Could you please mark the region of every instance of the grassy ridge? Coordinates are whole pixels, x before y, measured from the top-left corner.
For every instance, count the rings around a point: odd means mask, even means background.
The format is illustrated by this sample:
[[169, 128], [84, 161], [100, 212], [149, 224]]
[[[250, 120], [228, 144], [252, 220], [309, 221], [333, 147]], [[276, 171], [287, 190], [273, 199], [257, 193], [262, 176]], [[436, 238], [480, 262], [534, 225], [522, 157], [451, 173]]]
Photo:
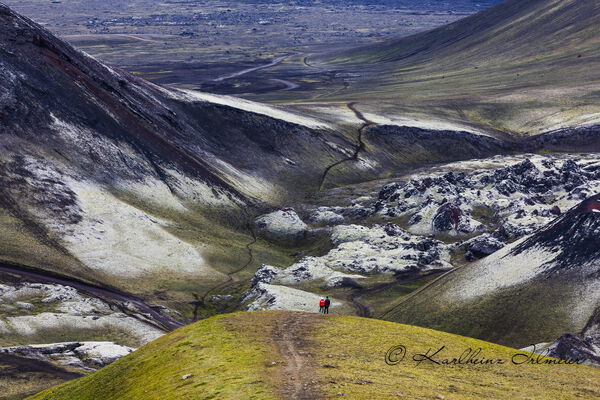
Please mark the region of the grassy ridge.
[[[217, 316], [180, 329], [144, 347], [121, 360], [91, 375], [35, 395], [30, 399], [192, 399], [260, 399], [283, 398], [282, 390], [288, 378], [282, 372], [293, 362], [280, 353], [274, 342], [283, 338], [274, 336], [289, 320], [305, 320], [304, 328], [291, 332], [296, 339], [309, 343], [301, 354], [310, 365], [309, 374], [302, 379], [315, 385], [323, 398], [338, 398], [340, 393], [351, 399], [407, 397], [411, 398], [502, 399], [525, 398], [595, 398], [600, 396], [600, 389], [597, 385], [600, 369], [575, 365], [514, 365], [509, 362], [518, 350], [460, 336], [422, 328], [363, 318], [277, 311], [240, 313]], [[438, 359], [457, 357], [467, 348], [482, 349], [479, 358], [507, 360], [507, 364], [487, 365], [436, 365], [429, 362], [418, 364], [411, 360], [412, 355], [445, 346]], [[389, 347], [404, 344], [408, 354], [401, 363], [391, 366], [384, 363], [384, 356]], [[193, 374], [188, 379], [181, 378], [187, 374]]]
[[[70, 399], [89, 400], [101, 398], [105, 400], [148, 399], [189, 399], [193, 398], [214, 399], [261, 399], [274, 397], [273, 388], [265, 382], [265, 364], [269, 346], [259, 340], [261, 336], [260, 327], [247, 324], [244, 329], [237, 329], [238, 317], [222, 315], [182, 328], [145, 346], [131, 356], [124, 358], [93, 374], [34, 396], [33, 399]], [[186, 374], [193, 374], [188, 379], [182, 379]]]

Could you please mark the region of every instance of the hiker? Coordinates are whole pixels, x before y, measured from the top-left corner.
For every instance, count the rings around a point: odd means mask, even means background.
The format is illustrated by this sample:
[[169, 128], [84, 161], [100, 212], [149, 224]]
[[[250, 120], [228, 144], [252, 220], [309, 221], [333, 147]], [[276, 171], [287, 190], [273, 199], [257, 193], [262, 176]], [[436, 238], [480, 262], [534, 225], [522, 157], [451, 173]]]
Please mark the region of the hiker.
[[329, 307], [331, 302], [328, 296], [326, 296], [324, 303], [324, 309], [323, 313], [326, 314], [330, 313], [329, 312]]
[[319, 311], [320, 313], [324, 313], [324, 310], [326, 302], [324, 298], [321, 298], [319, 302]]

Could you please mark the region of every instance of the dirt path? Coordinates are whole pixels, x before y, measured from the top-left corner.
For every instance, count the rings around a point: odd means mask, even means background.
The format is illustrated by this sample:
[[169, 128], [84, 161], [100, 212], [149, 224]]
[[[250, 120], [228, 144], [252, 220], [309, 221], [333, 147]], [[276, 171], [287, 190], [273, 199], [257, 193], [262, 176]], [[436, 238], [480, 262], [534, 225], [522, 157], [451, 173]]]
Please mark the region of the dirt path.
[[290, 57], [290, 53], [286, 55], [280, 56], [273, 59], [273, 60], [266, 64], [241, 70], [237, 72], [221, 76], [213, 79], [214, 82], [218, 82], [234, 78], [256, 71], [263, 69], [270, 68], [279, 64], [289, 57]]
[[356, 315], [360, 317], [370, 318], [372, 315], [371, 311], [367, 304], [361, 301], [361, 297], [363, 293], [357, 292], [353, 294], [352, 294], [349, 299], [356, 311]]
[[207, 290], [202, 297], [195, 295], [197, 301], [190, 304], [194, 305], [193, 317], [193, 321], [197, 321], [198, 317], [198, 312], [200, 308], [205, 306], [208, 298], [211, 294], [218, 290], [220, 290], [234, 283], [233, 275], [234, 275], [242, 271], [252, 264], [254, 257], [252, 246], [256, 243], [257, 239], [256, 234], [250, 222], [248, 228], [251, 235], [251, 239], [245, 246], [248, 256], [246, 262], [239, 268], [233, 271], [227, 273], [227, 280], [220, 283]]
[[294, 82], [289, 81], [284, 79], [276, 79], [274, 78], [269, 80], [273, 82], [282, 84], [286, 86], [285, 88], [276, 90], [277, 91], [286, 91], [293, 90], [300, 87], [300, 85]]
[[325, 317], [319, 314], [296, 312], [284, 314], [276, 324], [273, 333], [273, 340], [283, 361], [282, 382], [281, 393], [283, 398], [287, 400], [315, 400], [320, 398], [319, 386], [315, 374], [316, 369], [315, 361], [311, 352], [312, 343], [310, 342], [311, 330], [318, 321]]

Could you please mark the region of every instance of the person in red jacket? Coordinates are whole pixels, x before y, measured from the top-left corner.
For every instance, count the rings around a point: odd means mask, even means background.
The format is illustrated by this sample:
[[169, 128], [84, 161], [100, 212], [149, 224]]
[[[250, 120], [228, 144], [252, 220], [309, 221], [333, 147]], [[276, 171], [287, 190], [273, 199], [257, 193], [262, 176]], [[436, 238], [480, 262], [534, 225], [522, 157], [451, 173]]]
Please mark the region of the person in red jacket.
[[324, 298], [321, 298], [319, 302], [319, 312], [324, 312], [325, 304], [326, 302]]

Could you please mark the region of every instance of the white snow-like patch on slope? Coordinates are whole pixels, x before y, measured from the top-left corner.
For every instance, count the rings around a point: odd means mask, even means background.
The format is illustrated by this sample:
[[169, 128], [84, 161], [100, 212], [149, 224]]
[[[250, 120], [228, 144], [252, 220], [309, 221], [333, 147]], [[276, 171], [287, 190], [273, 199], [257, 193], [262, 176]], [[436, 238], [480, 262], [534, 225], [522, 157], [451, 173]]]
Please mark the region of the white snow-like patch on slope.
[[474, 268], [470, 268], [468, 277], [463, 276], [458, 290], [449, 292], [447, 296], [460, 298], [465, 300], [491, 293], [497, 290], [526, 282], [534, 278], [543, 270], [542, 266], [555, 258], [556, 254], [548, 251], [534, 248], [515, 255], [508, 254], [515, 248], [531, 236], [527, 236], [503, 248], [478, 262]]
[[245, 111], [267, 116], [314, 129], [331, 129], [328, 124], [315, 118], [304, 116], [280, 109], [273, 106], [247, 100], [230, 96], [213, 94], [186, 89], [178, 89], [168, 90], [163, 88], [163, 91], [167, 93], [172, 97], [180, 100], [189, 101], [201, 101], [228, 106]]
[[368, 112], [363, 114], [365, 118], [379, 125], [390, 125], [412, 127], [426, 130], [443, 131], [461, 131], [473, 134], [492, 137], [491, 136], [481, 131], [476, 130], [468, 126], [448, 121], [429, 119], [428, 120], [424, 119], [412, 118], [396, 116], [384, 116]]
[[[408, 230], [412, 233], [424, 235], [438, 233], [434, 230], [433, 221], [443, 202], [449, 201], [462, 210], [461, 224], [467, 232], [446, 231], [450, 234], [474, 233], [482, 228], [482, 224], [473, 217], [477, 207], [494, 211], [501, 224], [513, 232], [521, 232], [518, 237], [531, 233], [540, 227], [552, 221], [557, 216], [548, 211], [555, 205], [562, 211], [572, 208], [590, 194], [600, 192], [600, 181], [596, 178], [586, 178], [586, 183], [578, 182], [572, 178], [554, 181], [542, 192], [533, 192], [518, 182], [518, 177], [528, 173], [538, 183], [547, 173], [558, 174], [565, 163], [575, 161], [579, 168], [592, 167], [599, 162], [597, 155], [523, 155], [510, 157], [496, 156], [488, 159], [464, 161], [447, 164], [425, 172], [410, 175], [406, 183], [401, 183], [395, 193], [395, 200], [386, 200], [391, 206], [386, 205], [379, 211], [379, 215], [396, 217], [401, 216], [410, 217]], [[528, 160], [536, 167], [518, 175], [512, 172], [503, 181], [494, 177], [496, 173], [516, 166]], [[429, 186], [423, 184], [426, 179], [441, 179], [448, 171], [456, 175], [466, 172], [466, 181], [461, 183], [437, 182]], [[516, 191], [508, 194], [500, 188], [505, 183], [514, 185]], [[567, 190], [566, 184], [577, 185], [575, 189]], [[545, 198], [544, 202], [535, 199], [541, 196]], [[578, 177], [585, 177], [583, 173], [577, 171]], [[413, 220], [417, 216], [421, 218]]]
[[214, 167], [220, 170], [220, 171], [227, 176], [222, 177], [227, 180], [230, 185], [253, 197], [263, 199], [263, 201], [274, 200], [277, 191], [275, 186], [270, 182], [251, 173], [247, 173], [237, 168], [225, 161], [209, 154], [206, 154], [206, 161]]
[[82, 342], [80, 347], [76, 348], [76, 352], [85, 356], [101, 360], [103, 364], [108, 364], [131, 353], [136, 349], [129, 347], [116, 344], [112, 342]]
[[325, 280], [328, 285], [332, 285], [340, 279], [346, 278], [355, 279], [364, 279], [364, 276], [355, 274], [348, 274], [337, 271], [327, 266], [320, 258], [308, 256], [298, 262], [291, 265], [290, 267], [282, 269], [273, 266], [263, 265], [257, 274], [266, 270], [273, 276], [268, 282], [261, 280], [266, 283], [295, 284], [306, 281], [319, 280]]
[[168, 233], [164, 228], [166, 223], [148, 215], [142, 211], [118, 199], [108, 192], [90, 183], [70, 181], [69, 186], [77, 195], [78, 202], [84, 214], [84, 219], [71, 227], [71, 233], [65, 236], [66, 247], [90, 268], [100, 270], [106, 273], [120, 277], [138, 277], [148, 273], [164, 271], [174, 272], [180, 275], [213, 275], [218, 273], [208, 267], [198, 250], [193, 246]]
[[61, 342], [57, 343], [24, 345], [0, 348], [0, 353], [11, 354], [35, 360], [43, 360], [52, 364], [75, 370], [92, 372], [117, 360], [127, 355], [136, 350], [135, 348], [121, 345], [111, 342]]
[[[322, 296], [312, 293], [284, 286], [259, 283], [248, 295], [244, 301], [252, 300], [248, 307], [248, 310], [290, 310], [297, 311], [318, 312], [319, 306], [319, 301]], [[342, 303], [332, 299], [331, 308], [334, 309], [342, 305]]]
[[[389, 236], [381, 226], [376, 225], [369, 228], [357, 225], [341, 225], [333, 228], [331, 240], [336, 247], [327, 254], [321, 258], [329, 267], [346, 271], [370, 274], [403, 271], [417, 264], [419, 259], [425, 252], [416, 249], [415, 245], [425, 238], [404, 232], [399, 236]], [[450, 255], [447, 247], [440, 242], [434, 246], [438, 255], [433, 262], [421, 267], [421, 270], [434, 269], [451, 269]]]
[[[229, 197], [223, 190], [217, 187], [212, 187], [204, 182], [189, 177], [173, 169], [165, 169], [164, 172], [168, 178], [170, 186], [174, 188], [177, 194], [196, 204], [203, 204], [209, 206], [232, 208], [236, 206], [236, 202]], [[150, 188], [143, 191], [137, 190], [142, 194], [146, 194]], [[174, 195], [172, 198], [177, 199]], [[148, 198], [153, 199], [152, 196]], [[145, 199], [147, 197], [141, 197]]]
[[367, 278], [361, 274], [393, 273], [416, 269], [421, 271], [451, 269], [449, 247], [442, 242], [413, 235], [395, 226], [387, 226], [388, 232], [378, 224], [370, 228], [357, 225], [341, 225], [332, 228], [331, 241], [335, 247], [323, 256], [308, 256], [286, 268], [264, 265], [256, 271], [253, 282], [261, 284], [275, 284], [294, 285], [314, 281], [323, 281], [326, 287], [335, 287], [343, 283], [345, 279], [354, 280]]
[[[0, 333], [25, 337], [33, 335], [43, 335], [46, 330], [63, 329], [70, 332], [80, 329], [90, 329], [111, 332], [116, 329], [125, 332], [139, 343], [144, 344], [164, 334], [160, 329], [120, 312], [115, 312], [109, 304], [98, 298], [84, 296], [73, 287], [56, 284], [21, 283], [13, 286], [0, 284]], [[22, 308], [18, 304], [29, 304], [30, 307]], [[21, 315], [15, 316], [15, 311]], [[7, 311], [13, 315], [6, 315]]]
[[13, 334], [24, 337], [42, 334], [46, 331], [51, 330], [70, 330], [77, 329], [95, 331], [101, 332], [106, 331], [113, 331], [116, 329], [127, 332], [141, 343], [147, 343], [156, 339], [165, 333], [144, 323], [121, 313], [117, 313], [97, 317], [93, 316], [70, 315], [68, 314], [44, 312], [36, 315], [27, 315], [11, 317], [0, 320], [0, 333], [5, 334]]

